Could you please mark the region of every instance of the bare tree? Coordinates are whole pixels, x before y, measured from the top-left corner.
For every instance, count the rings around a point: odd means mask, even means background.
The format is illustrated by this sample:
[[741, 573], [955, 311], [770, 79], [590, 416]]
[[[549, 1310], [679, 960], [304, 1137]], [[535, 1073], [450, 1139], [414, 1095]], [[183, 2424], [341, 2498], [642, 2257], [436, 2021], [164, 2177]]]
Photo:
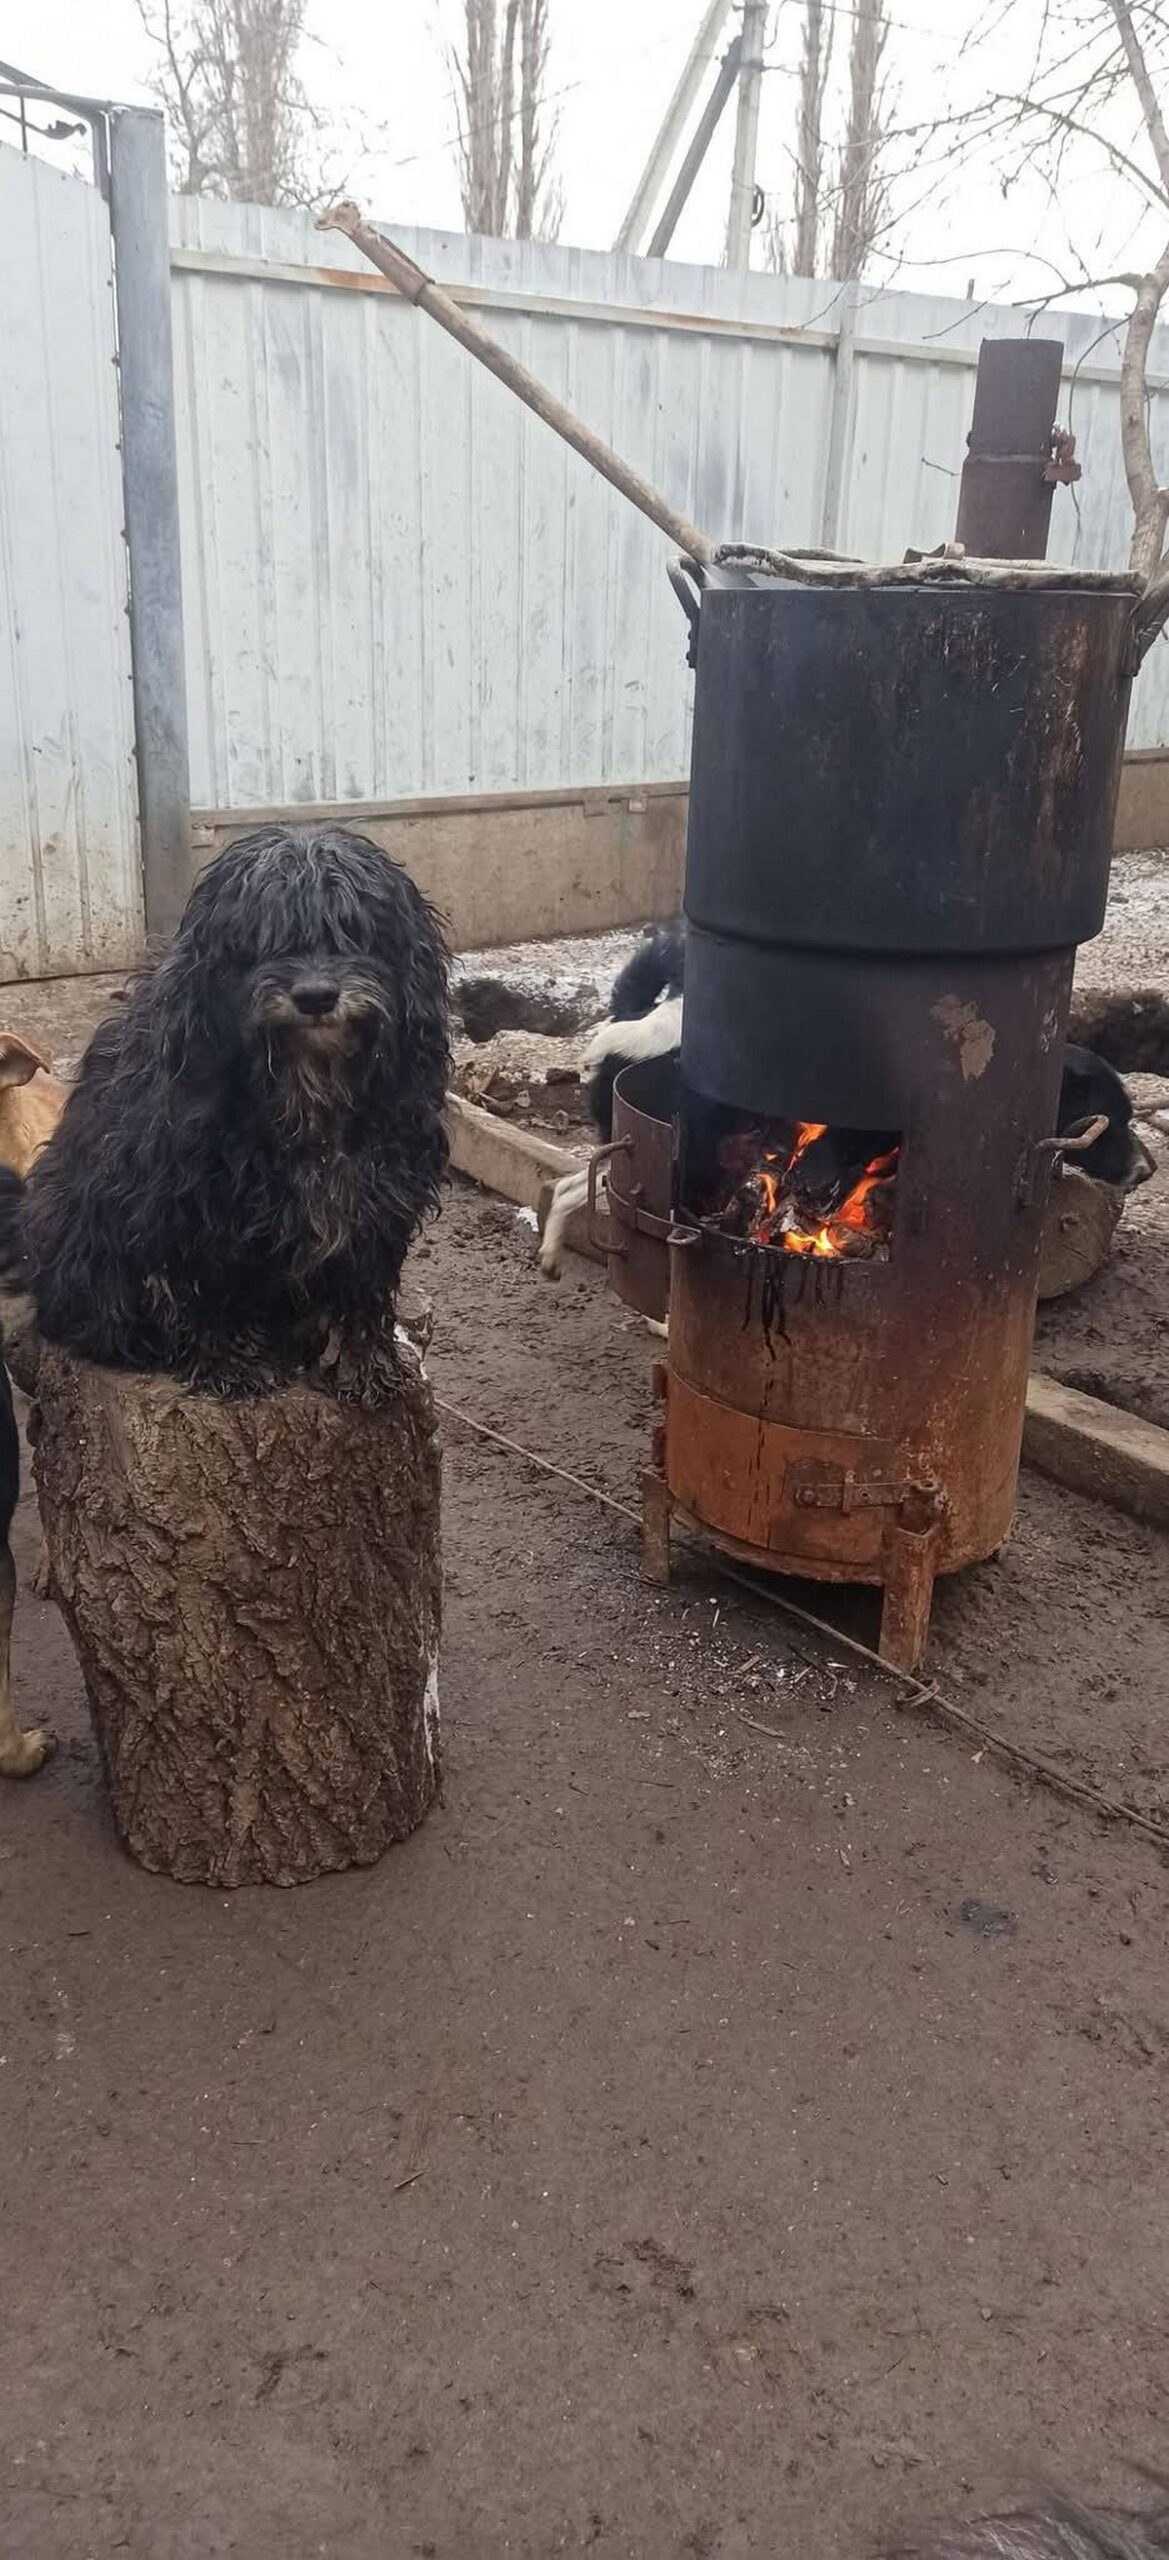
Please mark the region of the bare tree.
[[889, 207], [889, 189], [882, 165], [883, 126], [884, 122], [881, 71], [888, 30], [884, 0], [856, 0], [849, 50], [849, 120], [841, 157], [830, 273], [839, 280], [860, 277], [872, 247], [884, 229]]
[[562, 215], [562, 199], [553, 168], [557, 121], [545, 108], [549, 47], [548, 0], [503, 0], [502, 13], [497, 0], [464, 0], [463, 48], [454, 50], [452, 64], [461, 111], [458, 146], [463, 214], [468, 230], [489, 236], [556, 237]]
[[826, 27], [824, 0], [805, 0], [802, 55], [800, 68], [797, 158], [795, 182], [795, 213], [792, 269], [796, 274], [809, 277], [816, 275], [824, 168], [824, 107], [836, 14], [829, 8]]
[[1141, 221], [1153, 207], [1164, 225], [1161, 252], [1143, 272], [1095, 273], [1075, 255], [1053, 289], [1037, 299], [1036, 309], [1107, 286], [1128, 288], [1133, 300], [1123, 327], [1120, 386], [1122, 453], [1134, 518], [1129, 564], [1150, 584], [1139, 615], [1146, 646], [1169, 614], [1169, 486], [1162, 484], [1151, 442], [1148, 381], [1151, 344], [1169, 287], [1169, 138], [1162, 98], [1169, 95], [1169, 11], [1164, 0], [1077, 0], [1074, 9], [1046, 0], [1030, 80], [1019, 93], [990, 89], [975, 105], [951, 118], [944, 146], [951, 158], [981, 154], [996, 170], [1005, 198], [1022, 170], [1042, 175], [1055, 217], [1074, 220], [1076, 167], [1088, 146], [1120, 183], [1112, 192], [1123, 208], [1123, 193], [1139, 198]]
[[542, 237], [552, 239], [558, 235], [563, 213], [563, 198], [554, 167], [556, 120], [547, 118], [543, 109], [549, 57], [548, 0], [521, 0], [521, 38], [520, 147], [515, 200], [515, 229], [517, 238]]
[[501, 29], [495, 0], [465, 0], [464, 49], [451, 57], [461, 102], [459, 149], [462, 207], [467, 230], [487, 236], [503, 235], [511, 186], [514, 60], [519, 0], [507, 0]]
[[315, 163], [314, 139], [318, 126], [296, 68], [303, 40], [306, 0], [137, 0], [142, 23], [159, 56], [153, 86], [168, 119], [175, 180], [182, 192], [269, 204], [311, 204], [328, 190]]
[[[859, 276], [890, 217], [890, 183], [882, 65], [888, 29], [887, 0], [859, 0], [845, 13], [837, 0], [803, 0], [792, 218], [789, 232], [784, 213], [772, 198], [764, 249], [767, 265], [807, 277], [823, 272], [841, 280]], [[834, 31], [838, 14], [850, 19], [847, 72], [847, 104], [831, 82]], [[839, 132], [842, 120], [845, 128], [838, 146], [830, 138], [830, 125]]]
[[[1165, 607], [1169, 610], [1169, 578], [1164, 557], [1169, 510], [1169, 490], [1160, 484], [1151, 449], [1147, 386], [1149, 353], [1154, 330], [1169, 283], [1169, 241], [1154, 265], [1139, 281], [1125, 337], [1121, 378], [1121, 432], [1126, 477], [1134, 511], [1134, 532], [1130, 555], [1131, 565], [1164, 590]], [[1142, 120], [1165, 203], [1169, 209], [1169, 140], [1159, 100], [1128, 0], [1109, 0], [1124, 56], [1139, 102]]]

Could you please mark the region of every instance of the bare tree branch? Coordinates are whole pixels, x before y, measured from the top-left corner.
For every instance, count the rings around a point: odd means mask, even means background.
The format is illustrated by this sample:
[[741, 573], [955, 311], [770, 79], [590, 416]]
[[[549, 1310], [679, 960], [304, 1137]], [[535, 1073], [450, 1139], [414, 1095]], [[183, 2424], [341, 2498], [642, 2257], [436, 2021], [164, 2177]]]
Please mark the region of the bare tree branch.
[[463, 48], [451, 57], [460, 104], [459, 153], [461, 199], [467, 229], [490, 236], [555, 236], [561, 216], [561, 198], [552, 168], [557, 121], [545, 121], [544, 104], [549, 47], [548, 0], [505, 0], [501, 25], [496, 0], [464, 0]]
[[850, 42], [850, 110], [842, 156], [840, 198], [834, 230], [831, 271], [839, 279], [860, 277], [872, 242], [883, 226], [888, 207], [888, 190], [881, 171], [882, 111], [879, 77], [888, 30], [884, 0], [858, 0]]
[[1145, 125], [1165, 194], [1169, 198], [1169, 139], [1141, 44], [1135, 29], [1128, 0], [1109, 0], [1133, 83], [1136, 89]]
[[1169, 492], [1160, 487], [1151, 452], [1148, 418], [1148, 362], [1151, 340], [1169, 280], [1169, 246], [1153, 269], [1142, 279], [1126, 332], [1121, 367], [1120, 402], [1122, 448], [1126, 478], [1134, 511], [1134, 532], [1129, 565], [1151, 578], [1161, 560], [1169, 514]]
[[296, 68], [304, 35], [306, 0], [184, 0], [137, 0], [140, 21], [160, 57], [153, 86], [169, 122], [176, 180], [182, 191], [270, 204], [313, 204], [334, 187], [337, 178], [313, 167], [317, 122]]
[[823, 124], [825, 97], [836, 17], [830, 11], [825, 32], [823, 0], [806, 0], [800, 77], [793, 258], [793, 271], [802, 276], [815, 276], [816, 271], [824, 149]]

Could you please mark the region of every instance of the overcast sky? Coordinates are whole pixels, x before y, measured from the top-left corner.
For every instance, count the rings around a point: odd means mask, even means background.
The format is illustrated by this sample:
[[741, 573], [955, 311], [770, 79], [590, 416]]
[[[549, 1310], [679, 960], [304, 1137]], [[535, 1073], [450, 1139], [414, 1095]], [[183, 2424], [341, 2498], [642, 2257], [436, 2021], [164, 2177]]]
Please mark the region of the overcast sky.
[[[1135, 191], [1115, 179], [1098, 144], [1078, 142], [1057, 202], [1037, 171], [1018, 174], [1004, 196], [994, 168], [958, 168], [949, 137], [939, 147], [913, 134], [901, 141], [900, 219], [888, 258], [876, 261], [872, 276], [923, 290], [963, 293], [972, 278], [979, 298], [1043, 292], [1079, 258], [1093, 276], [1150, 260], [1162, 244]], [[459, 16], [458, 0], [310, 0], [304, 78], [327, 112], [352, 189], [385, 221], [461, 228], [454, 138], [456, 115], [446, 48]], [[611, 244], [700, 12], [701, 0], [551, 0], [552, 44], [549, 91], [560, 120], [558, 159], [565, 200], [564, 242], [599, 247]], [[888, 62], [897, 124], [913, 128], [985, 93], [1025, 86], [1044, 0], [892, 0]], [[134, 0], [8, 0], [0, 9], [0, 50], [26, 71], [73, 90], [129, 100], [148, 95], [150, 52]], [[761, 124], [759, 179], [786, 213], [790, 205], [800, 11], [793, 0], [772, 0]], [[722, 256], [733, 120], [729, 112], [673, 246], [678, 256], [706, 261]], [[838, 67], [843, 69], [852, 14], [848, 0], [834, 0]], [[1126, 97], [1114, 112], [1113, 138], [1130, 142], [1136, 121]], [[1090, 13], [1088, 0], [1055, 0], [1071, 22]], [[1116, 296], [1080, 294], [1080, 301], [1116, 304]]]

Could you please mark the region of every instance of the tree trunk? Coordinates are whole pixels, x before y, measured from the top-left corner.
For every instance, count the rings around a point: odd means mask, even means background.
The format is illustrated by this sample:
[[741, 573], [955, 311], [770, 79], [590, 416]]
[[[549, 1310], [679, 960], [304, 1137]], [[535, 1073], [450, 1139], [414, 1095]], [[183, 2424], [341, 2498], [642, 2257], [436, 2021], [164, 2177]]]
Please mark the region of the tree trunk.
[[292, 1884], [375, 1858], [422, 1821], [440, 1784], [436, 1663], [440, 1621], [440, 1467], [431, 1394], [412, 1346], [403, 1343], [401, 1392], [376, 1412], [342, 1405], [306, 1384], [236, 1403], [187, 1394], [174, 1380], [102, 1371], [43, 1345], [36, 1371], [35, 1471], [56, 1596], [77, 1647], [120, 1838], [141, 1865], [187, 1882]]

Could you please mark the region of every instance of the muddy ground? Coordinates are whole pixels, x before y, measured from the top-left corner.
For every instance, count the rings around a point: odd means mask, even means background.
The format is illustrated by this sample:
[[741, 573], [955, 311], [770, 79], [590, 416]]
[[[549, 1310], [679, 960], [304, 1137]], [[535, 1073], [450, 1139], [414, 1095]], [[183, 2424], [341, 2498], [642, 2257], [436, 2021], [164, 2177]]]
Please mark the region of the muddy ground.
[[[1168, 1878], [1155, 1847], [1029, 1786], [897, 1702], [897, 1691], [694, 1563], [664, 1596], [640, 1582], [632, 1524], [446, 1416], [445, 1806], [376, 1869], [289, 1893], [185, 1890], [134, 1871], [110, 1837], [76, 1669], [55, 1610], [27, 1596], [35, 1523], [24, 1507], [16, 1655], [22, 1713], [53, 1717], [62, 1746], [47, 1775], [0, 1796], [5, 2214], [0, 2550], [32, 2559], [483, 2560], [589, 2550], [619, 2560], [829, 2560], [866, 2553], [883, 2521], [995, 2493], [1037, 2469], [1092, 2491], [1123, 2491], [1125, 2454], [1165, 2462], [1169, 2423], [1164, 2126], [1169, 2059]], [[1113, 1514], [1027, 1479], [1012, 1547], [941, 1597], [931, 1671], [955, 1700], [1169, 1821], [1166, 1544]], [[629, 1502], [647, 1439], [649, 1342], [580, 1264], [555, 1292], [533, 1274], [531, 1231], [503, 1206], [458, 1189], [415, 1267], [437, 1310], [432, 1366], [439, 1397]]]

